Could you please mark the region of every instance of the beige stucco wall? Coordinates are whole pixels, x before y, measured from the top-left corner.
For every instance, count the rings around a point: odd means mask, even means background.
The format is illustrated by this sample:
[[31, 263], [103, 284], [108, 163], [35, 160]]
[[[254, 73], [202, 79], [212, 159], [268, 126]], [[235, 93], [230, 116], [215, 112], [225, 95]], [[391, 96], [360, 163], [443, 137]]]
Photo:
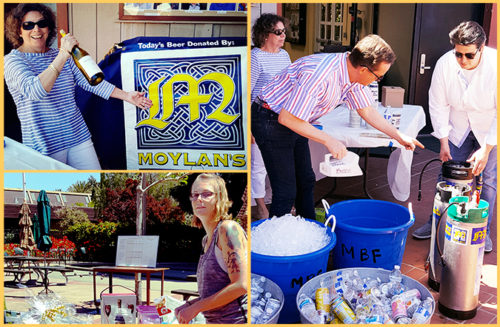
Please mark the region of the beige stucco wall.
[[91, 54], [98, 61], [102, 60], [106, 53], [111, 49], [113, 45], [127, 39], [142, 36], [189, 37], [245, 37], [247, 33], [246, 23], [235, 24], [217, 23], [174, 23], [139, 21], [119, 21], [119, 7], [118, 3], [94, 3], [90, 4], [80, 3], [76, 3], [68, 5], [68, 12], [69, 30], [76, 36], [79, 41], [81, 46]]

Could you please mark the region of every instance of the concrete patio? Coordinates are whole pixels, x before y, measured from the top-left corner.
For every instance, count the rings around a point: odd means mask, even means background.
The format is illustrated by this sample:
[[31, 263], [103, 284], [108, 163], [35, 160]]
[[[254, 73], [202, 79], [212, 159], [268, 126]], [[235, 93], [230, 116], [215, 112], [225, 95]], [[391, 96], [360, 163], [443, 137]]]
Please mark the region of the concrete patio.
[[[94, 323], [100, 324], [100, 311], [97, 310], [93, 302], [93, 278], [90, 272], [74, 270], [74, 273], [70, 273], [68, 279], [68, 283], [64, 284], [65, 278], [57, 272], [50, 274], [50, 284], [49, 289], [58, 294], [67, 303], [71, 303], [76, 306], [77, 312], [90, 314], [94, 316]], [[164, 295], [169, 295], [181, 301], [183, 296], [169, 293], [175, 289], [183, 289], [197, 291], [197, 282], [187, 281], [187, 276], [195, 273], [196, 266], [191, 264], [187, 265], [174, 263], [165, 263], [160, 266], [182, 267], [182, 269], [174, 269], [166, 271], [164, 286]], [[4, 296], [6, 303], [6, 309], [21, 312], [29, 310], [28, 300], [31, 292], [36, 295], [44, 289], [40, 284], [38, 286], [26, 288], [4, 287]], [[127, 293], [131, 292], [118, 286], [119, 285], [134, 290], [134, 275], [127, 275], [113, 274], [113, 284], [115, 293]], [[153, 300], [161, 296], [160, 285], [160, 276], [152, 275], [151, 282], [151, 299]], [[101, 291], [108, 287], [108, 279], [107, 275], [97, 275], [96, 282], [97, 295], [98, 299]], [[146, 281], [142, 280], [142, 300], [145, 301], [146, 297]], [[4, 281], [8, 281], [13, 278], [10, 276], [4, 276]]]

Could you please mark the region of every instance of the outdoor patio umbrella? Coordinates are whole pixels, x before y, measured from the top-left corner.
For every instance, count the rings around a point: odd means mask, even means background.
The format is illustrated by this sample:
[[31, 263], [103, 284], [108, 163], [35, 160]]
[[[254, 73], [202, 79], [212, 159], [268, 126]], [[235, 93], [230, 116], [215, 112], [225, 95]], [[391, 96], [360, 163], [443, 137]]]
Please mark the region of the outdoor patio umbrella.
[[25, 250], [32, 251], [35, 247], [35, 242], [33, 233], [31, 227], [33, 224], [30, 216], [31, 210], [30, 212], [29, 205], [25, 202], [23, 202], [19, 214], [20, 218], [19, 225], [21, 228], [19, 236], [20, 238], [20, 248]]
[[[38, 231], [39, 239], [37, 243], [37, 246], [40, 251], [47, 252], [52, 248], [52, 242], [49, 235], [50, 231], [51, 209], [49, 200], [47, 195], [45, 191], [41, 190], [37, 200], [38, 225], [39, 225]], [[47, 268], [47, 262], [44, 260], [45, 268], [43, 284], [44, 284], [46, 295], [49, 291], [48, 287]], [[46, 259], [46, 255], [45, 254], [43, 259]]]
[[33, 229], [35, 245], [36, 243], [37, 245], [40, 238], [40, 227], [38, 217], [36, 213], [33, 216], [32, 223], [33, 221]]
[[[39, 239], [37, 243], [38, 249], [45, 252], [49, 251], [52, 246], [52, 242], [49, 235], [50, 231], [50, 227], [51, 213], [50, 203], [47, 195], [45, 191], [41, 190], [37, 200], [37, 207], [39, 226], [38, 231]], [[37, 234], [37, 232], [34, 233]]]

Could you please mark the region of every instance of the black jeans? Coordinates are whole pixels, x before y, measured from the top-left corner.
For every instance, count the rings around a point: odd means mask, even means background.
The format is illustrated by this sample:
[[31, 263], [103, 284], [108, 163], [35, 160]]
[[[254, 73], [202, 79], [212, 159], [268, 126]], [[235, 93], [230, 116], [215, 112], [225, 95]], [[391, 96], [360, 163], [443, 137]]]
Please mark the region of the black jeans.
[[315, 214], [313, 193], [315, 181], [315, 175], [311, 165], [311, 160], [308, 139], [299, 135], [278, 122], [278, 114], [253, 102], [251, 110], [251, 126], [252, 133], [261, 151], [264, 162], [270, 181], [273, 195], [270, 211], [270, 216], [282, 216], [290, 212], [294, 204], [297, 214], [308, 219], [315, 219]]

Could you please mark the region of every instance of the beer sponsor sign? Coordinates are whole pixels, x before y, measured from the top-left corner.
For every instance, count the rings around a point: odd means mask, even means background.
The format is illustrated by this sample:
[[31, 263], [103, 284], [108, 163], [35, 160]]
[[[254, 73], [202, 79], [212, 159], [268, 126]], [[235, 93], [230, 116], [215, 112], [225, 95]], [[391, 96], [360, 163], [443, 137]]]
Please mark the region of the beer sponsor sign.
[[150, 109], [144, 110], [124, 102], [124, 118], [126, 142], [126, 155], [127, 169], [166, 169], [243, 170], [247, 168], [247, 108], [246, 104], [247, 58], [247, 48], [243, 46], [232, 46], [231, 40], [218, 39], [214, 41], [204, 41], [207, 47], [202, 43], [193, 41], [189, 44], [182, 42], [164, 42], [137, 44], [137, 51], [126, 52], [121, 54], [121, 71], [123, 90], [135, 90], [143, 92], [154, 103]]

